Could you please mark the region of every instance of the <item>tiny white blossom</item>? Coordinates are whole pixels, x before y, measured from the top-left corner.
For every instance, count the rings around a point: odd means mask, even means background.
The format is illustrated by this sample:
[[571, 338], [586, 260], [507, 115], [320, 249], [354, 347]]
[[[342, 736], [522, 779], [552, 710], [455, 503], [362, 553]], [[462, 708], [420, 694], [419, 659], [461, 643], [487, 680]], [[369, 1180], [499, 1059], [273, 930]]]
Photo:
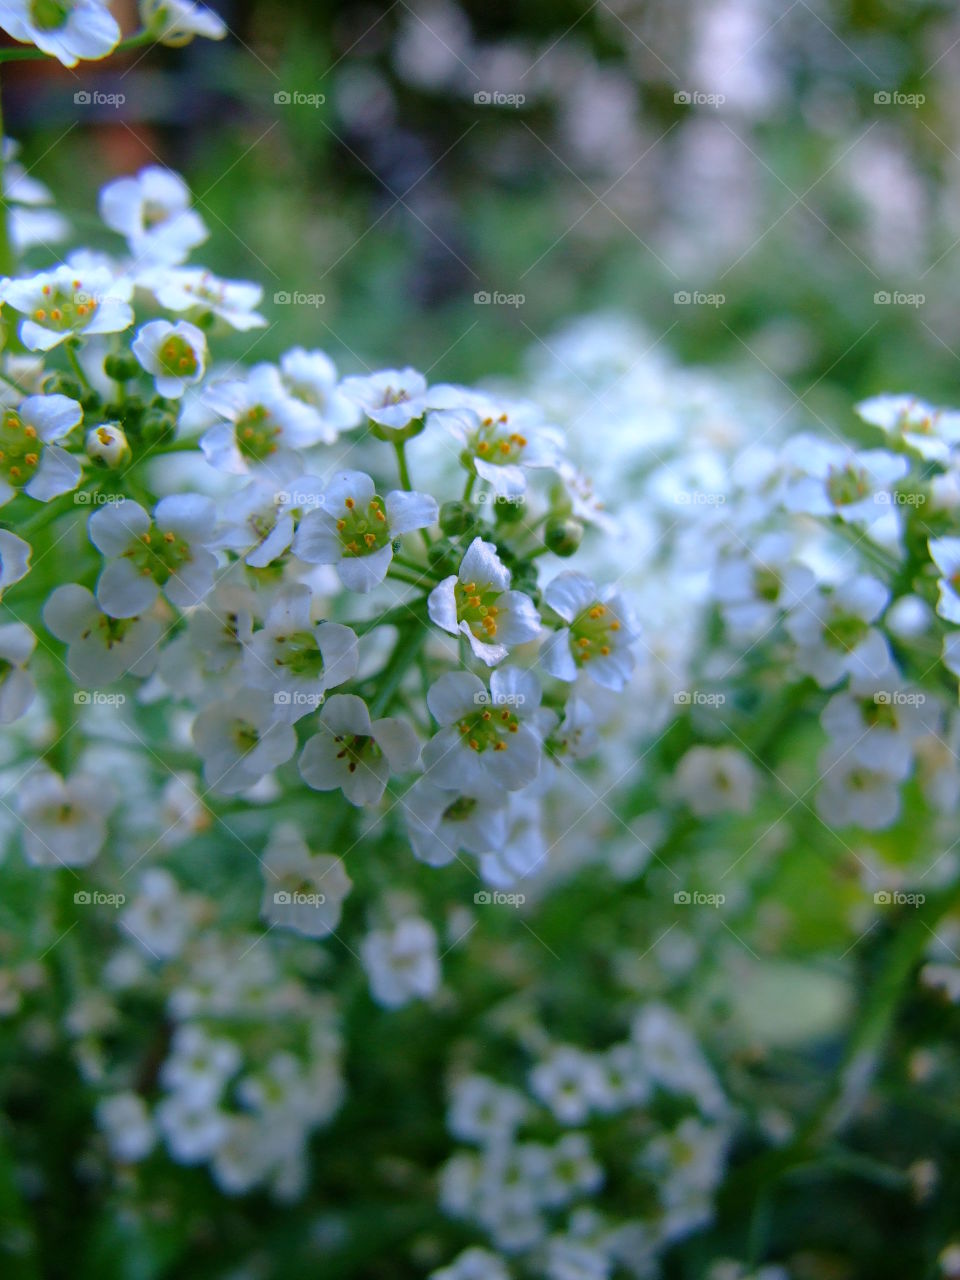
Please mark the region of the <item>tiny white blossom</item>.
[[936, 408], [913, 396], [883, 394], [868, 399], [856, 405], [856, 411], [863, 420], [882, 429], [895, 441], [905, 443], [926, 459], [944, 462], [949, 458], [951, 450], [960, 442], [960, 412]]
[[577, 572], [564, 572], [548, 583], [543, 596], [544, 602], [567, 624], [549, 636], [542, 649], [540, 660], [545, 670], [556, 678], [568, 682], [574, 681], [580, 670], [585, 670], [597, 684], [619, 692], [629, 679], [635, 666], [635, 659], [630, 647], [638, 637], [638, 627], [626, 602], [610, 587], [600, 592], [589, 578]]
[[165, 1088], [176, 1093], [184, 1100], [200, 1105], [212, 1105], [220, 1096], [227, 1082], [237, 1072], [243, 1058], [237, 1045], [223, 1036], [210, 1036], [200, 1025], [188, 1024], [179, 1027], [173, 1038], [171, 1050], [160, 1071], [160, 1081]]
[[62, 394], [29, 396], [17, 407], [0, 410], [0, 507], [22, 490], [36, 500], [45, 502], [76, 488], [83, 472], [78, 459], [54, 443], [64, 439], [83, 418], [80, 404]]
[[159, 656], [158, 643], [162, 635], [162, 625], [155, 619], [136, 615], [122, 618], [112, 617], [102, 610], [93, 594], [86, 588], [77, 584], [64, 584], [53, 591], [43, 608], [44, 623], [54, 636], [68, 645], [66, 667], [76, 684], [97, 688], [113, 682], [128, 672], [141, 677], [148, 676], [156, 665]]
[[930, 539], [928, 543], [930, 555], [940, 572], [941, 576], [938, 581], [939, 593], [937, 612], [940, 616], [955, 624], [960, 623], [960, 537], [948, 536]]
[[19, 42], [33, 44], [47, 54], [56, 58], [66, 67], [74, 67], [79, 60], [99, 60], [113, 52], [121, 38], [121, 29], [102, 0], [4, 0], [0, 5], [0, 27]]
[[201, 381], [204, 375], [208, 356], [206, 338], [202, 331], [184, 320], [173, 324], [164, 320], [156, 320], [148, 323], [140, 329], [131, 345], [131, 350], [143, 368], [154, 377], [157, 391], [161, 396], [173, 399], [180, 398], [188, 387]]
[[677, 793], [698, 817], [706, 817], [725, 812], [748, 813], [752, 807], [756, 785], [756, 770], [747, 757], [738, 749], [728, 746], [714, 747], [699, 745], [690, 748], [677, 765], [674, 780]]
[[583, 1124], [593, 1109], [602, 1105], [605, 1086], [604, 1077], [600, 1062], [596, 1057], [570, 1045], [560, 1045], [551, 1050], [548, 1056], [534, 1066], [530, 1074], [530, 1087], [535, 1096], [547, 1105], [561, 1123], [568, 1125]]
[[10, 586], [23, 579], [29, 571], [29, 563], [31, 548], [28, 543], [8, 530], [0, 529], [0, 594]]
[[912, 760], [897, 753], [888, 753], [888, 765], [883, 768], [870, 767], [844, 746], [832, 742], [822, 751], [818, 763], [822, 781], [816, 795], [816, 809], [823, 821], [834, 828], [855, 825], [867, 830], [883, 830], [894, 823], [900, 812], [900, 785], [911, 768]]
[[445, 579], [429, 594], [428, 607], [431, 620], [449, 633], [466, 635], [474, 655], [491, 667], [508, 656], [509, 647], [533, 640], [540, 633], [540, 619], [531, 599], [522, 592], [510, 590], [511, 575], [498, 556], [495, 545], [476, 537], [464, 555], [458, 574]]
[[454, 1136], [466, 1141], [487, 1145], [499, 1143], [511, 1137], [527, 1117], [530, 1109], [526, 1099], [519, 1091], [499, 1085], [487, 1076], [474, 1074], [461, 1077], [453, 1086], [446, 1124]]
[[307, 741], [299, 762], [300, 775], [315, 790], [327, 791], [339, 788], [351, 803], [359, 806], [377, 804], [382, 797], [391, 773], [398, 774], [414, 769], [420, 756], [420, 745], [412, 728], [403, 720], [389, 717], [372, 720], [365, 702], [355, 695], [334, 695], [326, 699], [319, 717], [320, 731]]
[[163, 1099], [156, 1108], [155, 1119], [174, 1160], [188, 1165], [198, 1163], [211, 1156], [228, 1137], [230, 1117], [216, 1107], [203, 1102], [199, 1102], [176, 1092]]
[[133, 311], [129, 304], [131, 285], [117, 280], [107, 267], [92, 266], [87, 270], [71, 265], [62, 265], [27, 278], [6, 280], [0, 288], [0, 300], [27, 317], [21, 323], [19, 333], [24, 346], [31, 351], [48, 351], [74, 336], [83, 337], [120, 332], [133, 324]]
[[233, 794], [251, 787], [267, 774], [291, 758], [296, 748], [296, 732], [280, 715], [281, 708], [276, 705], [272, 696], [262, 691], [249, 689], [207, 708], [198, 715], [193, 726], [194, 743], [204, 760], [204, 776], [209, 786], [225, 794]]
[[220, 17], [205, 5], [191, 0], [139, 0], [141, 19], [145, 28], [159, 43], [177, 48], [188, 43], [196, 36], [217, 40], [225, 38], [228, 29]]
[[153, 958], [163, 960], [173, 959], [180, 954], [195, 924], [186, 897], [169, 871], [161, 867], [150, 867], [140, 876], [138, 892], [124, 909], [121, 918], [121, 925], [144, 951]]
[[437, 503], [430, 495], [402, 490], [390, 491], [384, 499], [379, 496], [369, 475], [358, 471], [345, 471], [336, 474], [326, 488], [322, 507], [306, 512], [292, 544], [295, 555], [309, 564], [334, 564], [341, 582], [349, 590], [366, 593], [384, 580], [393, 557], [393, 538], [434, 524], [438, 515]]
[[464, 795], [458, 791], [442, 788], [425, 776], [418, 779], [402, 799], [407, 829], [414, 854], [420, 860], [434, 866], [445, 866], [456, 858], [460, 849], [477, 854], [504, 847], [507, 831], [507, 813], [504, 796], [498, 804]]
[[285, 353], [280, 359], [280, 372], [285, 387], [291, 395], [310, 406], [315, 414], [320, 443], [333, 444], [340, 433], [357, 425], [360, 420], [360, 411], [355, 401], [345, 395], [338, 383], [336, 366], [327, 354], [319, 350], [308, 351], [301, 347], [296, 347]]
[[505, 497], [518, 497], [526, 491], [526, 469], [556, 468], [562, 460], [563, 436], [558, 429], [545, 423], [538, 409], [529, 404], [497, 401], [482, 393], [459, 387], [443, 386], [433, 388], [430, 406], [436, 406], [428, 419], [428, 427], [439, 426], [454, 439], [466, 456], [468, 464], [478, 477], [490, 484], [496, 494]]
[[146, 1104], [141, 1096], [131, 1091], [126, 1091], [106, 1096], [97, 1104], [96, 1115], [98, 1126], [105, 1134], [111, 1154], [117, 1159], [125, 1163], [131, 1163], [144, 1159], [152, 1150], [156, 1141], [156, 1135]]
[[256, 309], [262, 300], [263, 292], [261, 285], [251, 282], [220, 279], [202, 267], [165, 267], [161, 268], [149, 268], [137, 274], [137, 283], [151, 292], [160, 306], [169, 311], [192, 313], [194, 319], [213, 315], [231, 328], [241, 332], [266, 327], [267, 321]]
[[24, 848], [28, 861], [34, 866], [86, 866], [94, 860], [102, 847], [107, 835], [106, 818], [113, 804], [112, 790], [103, 780], [84, 773], [76, 773], [65, 779], [47, 768], [37, 768], [19, 783], [17, 805]]
[[309, 937], [319, 938], [327, 936], [339, 925], [343, 902], [350, 892], [352, 883], [344, 868], [342, 859], [329, 854], [313, 855], [295, 824], [283, 823], [274, 830], [263, 856], [264, 888], [260, 914], [268, 923], [295, 930]]
[[881, 632], [872, 625], [886, 609], [890, 599], [889, 590], [881, 581], [868, 575], [857, 575], [833, 587], [825, 587], [804, 597], [786, 616], [785, 627], [796, 644], [795, 660], [800, 670], [813, 676], [823, 688], [831, 687], [848, 674], [868, 680], [881, 678], [891, 665], [889, 645]]
[[783, 463], [799, 475], [786, 482], [783, 501], [787, 511], [823, 516], [836, 515], [847, 522], [872, 524], [892, 514], [891, 495], [896, 482], [908, 473], [908, 458], [882, 449], [856, 451], [846, 445], [822, 440], [810, 435], [798, 435], [789, 440], [783, 451]]
[[132, 255], [140, 262], [153, 262], [174, 265], [183, 262], [191, 250], [205, 241], [209, 233], [200, 216], [192, 208], [189, 188], [178, 174], [158, 166], [147, 166], [135, 176], [122, 177], [107, 184], [101, 191], [99, 199], [100, 214], [106, 225], [126, 238]]
[[281, 476], [276, 467], [285, 465], [291, 452], [307, 448], [322, 441], [325, 431], [311, 407], [289, 393], [283, 384], [278, 369], [269, 363], [252, 367], [245, 378], [217, 384], [204, 393], [204, 403], [220, 420], [200, 438], [200, 447], [211, 466], [235, 474], [245, 474], [255, 467], [262, 467], [272, 475]]
[[131, 449], [126, 435], [122, 427], [117, 423], [105, 423], [88, 430], [85, 441], [85, 451], [91, 460], [98, 461], [111, 468], [117, 469], [131, 458]]
[[428, 406], [427, 383], [423, 375], [409, 367], [402, 370], [383, 370], [368, 376], [347, 377], [339, 386], [342, 394], [371, 420], [382, 427], [397, 430], [407, 427], [410, 422], [423, 416]]
[[19, 621], [0, 625], [0, 724], [8, 724], [18, 719], [28, 710], [34, 699], [36, 692], [34, 682], [26, 667], [36, 645], [36, 637], [29, 627]]
[[372, 998], [386, 1008], [397, 1008], [415, 999], [427, 999], [437, 991], [441, 977], [435, 929], [425, 920], [418, 917], [406, 917], [390, 929], [373, 931], [366, 936], [361, 945], [361, 959], [368, 976]]

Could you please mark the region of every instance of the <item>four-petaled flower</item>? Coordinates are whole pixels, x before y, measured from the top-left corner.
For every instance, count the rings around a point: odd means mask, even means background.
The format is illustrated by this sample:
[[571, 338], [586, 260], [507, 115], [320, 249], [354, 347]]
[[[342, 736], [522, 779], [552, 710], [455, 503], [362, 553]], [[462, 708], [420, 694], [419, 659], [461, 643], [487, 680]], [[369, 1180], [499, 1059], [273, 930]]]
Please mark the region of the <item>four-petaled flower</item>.
[[82, 419], [83, 413], [79, 403], [62, 394], [28, 396], [18, 407], [0, 410], [0, 507], [11, 500], [21, 489], [34, 499], [45, 502], [76, 488], [82, 473], [80, 461], [53, 442], [64, 439]]
[[135, 176], [121, 177], [109, 183], [101, 190], [99, 200], [100, 214], [106, 225], [126, 238], [132, 254], [140, 262], [178, 264], [186, 258], [192, 249], [205, 241], [209, 233], [201, 218], [192, 208], [189, 187], [178, 174], [158, 166], [147, 166]]
[[320, 731], [307, 741], [299, 762], [300, 773], [310, 787], [323, 791], [340, 788], [352, 804], [359, 806], [377, 804], [382, 797], [391, 773], [403, 773], [415, 767], [420, 756], [420, 746], [414, 731], [405, 721], [389, 717], [372, 720], [365, 701], [356, 695], [334, 695], [326, 701], [319, 717]]
[[164, 320], [155, 320], [142, 327], [131, 345], [131, 350], [143, 368], [154, 377], [157, 391], [161, 396], [173, 399], [180, 398], [188, 387], [199, 382], [206, 371], [207, 349], [205, 334], [195, 326], [184, 320], [174, 324]]
[[545, 588], [543, 600], [567, 625], [554, 633], [545, 644], [541, 653], [541, 662], [545, 670], [559, 680], [574, 682], [580, 670], [585, 670], [597, 684], [615, 691], [622, 690], [636, 665], [630, 646], [638, 637], [638, 628], [625, 601], [610, 587], [600, 592], [590, 578], [578, 573], [561, 573]]
[[458, 574], [445, 579], [431, 591], [428, 601], [429, 616], [434, 623], [453, 635], [462, 634], [467, 637], [474, 655], [490, 666], [502, 661], [511, 647], [534, 639], [540, 633], [540, 618], [531, 599], [524, 593], [510, 589], [511, 573], [501, 561], [494, 545], [476, 537], [463, 557]]
[[128, 302], [132, 287], [129, 281], [119, 282], [107, 268], [93, 266], [83, 270], [71, 265], [62, 266], [22, 279], [8, 279], [0, 288], [0, 299], [27, 318], [21, 322], [19, 333], [24, 346], [31, 351], [48, 351], [72, 337], [86, 337], [123, 331], [133, 323], [133, 311]]
[[121, 29], [102, 0], [5, 0], [0, 5], [0, 27], [17, 41], [36, 45], [41, 51], [56, 58], [66, 67], [74, 67], [79, 60], [98, 60], [110, 55], [121, 39]]

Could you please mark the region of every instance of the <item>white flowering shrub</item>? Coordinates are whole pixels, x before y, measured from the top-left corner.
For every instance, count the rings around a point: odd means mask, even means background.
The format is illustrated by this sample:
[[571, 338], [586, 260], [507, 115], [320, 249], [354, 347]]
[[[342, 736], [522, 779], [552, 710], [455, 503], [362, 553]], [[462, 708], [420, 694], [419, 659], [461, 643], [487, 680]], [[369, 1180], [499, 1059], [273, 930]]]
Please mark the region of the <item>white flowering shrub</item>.
[[[217, 277], [192, 259], [209, 234], [181, 177], [158, 166], [108, 183], [99, 197], [104, 243], [49, 260], [48, 237], [67, 228], [5, 144], [9, 213], [0, 359], [0, 821], [6, 845], [0, 871], [0, 1092], [13, 1123], [0, 1130], [0, 1254], [16, 1274], [120, 1275], [429, 1275], [435, 1280], [610, 1280], [621, 1276], [764, 1280], [860, 1274], [884, 1249], [811, 1228], [803, 1172], [856, 1179], [922, 1206], [956, 1173], [956, 1157], [927, 1158], [940, 1113], [897, 1131], [916, 1084], [954, 1082], [950, 1005], [960, 1003], [960, 868], [957, 857], [960, 636], [959, 413], [892, 394], [862, 402], [848, 432], [796, 422], [768, 390], [677, 366], [621, 317], [589, 316], [539, 347], [520, 383], [464, 388], [403, 367], [344, 376], [311, 339], [269, 361], [260, 286]], [[121, 32], [98, 0], [0, 5], [3, 30], [69, 66], [117, 48]], [[124, 44], [225, 34], [199, 4], [142, 4], [144, 31]], [[903, 1265], [957, 1275], [952, 1220], [927, 1225]], [[223, 358], [223, 339], [248, 334], [245, 365]], [[851, 1194], [848, 1221], [860, 1227], [871, 1211]]]

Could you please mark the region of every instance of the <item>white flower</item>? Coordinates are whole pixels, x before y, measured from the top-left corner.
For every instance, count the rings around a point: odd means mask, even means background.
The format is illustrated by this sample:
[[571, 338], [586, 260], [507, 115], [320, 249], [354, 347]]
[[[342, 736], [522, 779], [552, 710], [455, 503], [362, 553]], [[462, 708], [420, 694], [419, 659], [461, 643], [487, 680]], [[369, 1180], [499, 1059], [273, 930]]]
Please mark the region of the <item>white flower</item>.
[[530, 1074], [530, 1087], [535, 1096], [547, 1105], [560, 1122], [567, 1125], [581, 1124], [588, 1118], [592, 1109], [601, 1105], [604, 1098], [604, 1077], [600, 1062], [594, 1055], [585, 1053], [574, 1046], [562, 1045], [552, 1050], [546, 1058], [535, 1065]]
[[715, 568], [711, 580], [712, 593], [720, 604], [727, 627], [735, 638], [761, 636], [772, 626], [779, 613], [795, 607], [815, 585], [814, 572], [795, 558], [795, 541], [788, 533], [776, 532], [762, 535], [748, 546], [739, 547], [736, 556], [722, 558]]
[[539, 800], [532, 795], [522, 791], [511, 791], [507, 798], [507, 828], [505, 838], [500, 845], [484, 852], [479, 859], [479, 871], [484, 882], [498, 889], [510, 889], [520, 881], [534, 874], [547, 856], [547, 849], [541, 826], [542, 806]]
[[157, 646], [162, 634], [161, 624], [152, 618], [138, 616], [115, 618], [104, 612], [89, 589], [77, 584], [65, 584], [55, 589], [44, 605], [43, 620], [49, 631], [68, 646], [65, 665], [76, 684], [96, 688], [109, 684], [129, 672], [140, 677], [148, 676], [156, 665], [159, 654]]
[[441, 730], [424, 748], [423, 760], [427, 776], [437, 785], [484, 799], [524, 787], [538, 775], [542, 753], [541, 740], [525, 721], [535, 716], [541, 699], [540, 685], [532, 673], [513, 667], [500, 667], [491, 674], [489, 692], [479, 677], [467, 672], [446, 672], [430, 688], [427, 700], [430, 711]]
[[312, 855], [295, 823], [283, 823], [273, 831], [263, 857], [263, 867], [265, 884], [261, 906], [261, 916], [267, 922], [297, 931], [309, 937], [320, 938], [330, 935], [339, 924], [343, 902], [351, 891], [352, 883], [343, 866], [343, 859], [328, 854]]
[[213, 538], [216, 514], [212, 500], [192, 493], [168, 496], [157, 504], [152, 519], [139, 504], [128, 499], [103, 507], [91, 515], [88, 526], [89, 537], [107, 561], [97, 584], [97, 598], [104, 611], [117, 618], [129, 618], [143, 613], [152, 605], [161, 589], [174, 606], [185, 607], [196, 605], [212, 588], [217, 559], [206, 547]]
[[408, 833], [416, 858], [433, 866], [443, 866], [454, 860], [461, 849], [478, 855], [504, 846], [507, 832], [507, 812], [504, 800], [498, 805], [437, 786], [429, 777], [421, 777], [402, 799]]
[[65, 438], [82, 419], [83, 412], [80, 404], [62, 394], [29, 396], [18, 407], [0, 410], [0, 507], [22, 490], [36, 500], [45, 502], [76, 488], [82, 474], [82, 468], [78, 460], [54, 443]]
[[374, 483], [367, 474], [357, 471], [345, 471], [336, 474], [326, 489], [322, 507], [305, 513], [293, 544], [294, 555], [310, 564], [335, 564], [340, 581], [348, 590], [367, 592], [384, 580], [393, 557], [392, 539], [433, 524], [439, 515], [436, 500], [425, 494], [395, 489], [383, 498], [376, 494]]
[[784, 507], [789, 511], [821, 516], [836, 515], [850, 523], [873, 523], [892, 513], [891, 493], [897, 480], [902, 479], [909, 469], [908, 458], [882, 449], [856, 451], [845, 445], [826, 441], [810, 435], [798, 435], [787, 442], [782, 455], [784, 464], [800, 473], [799, 477], [787, 481], [783, 498]]
[[425, 920], [418, 917], [406, 917], [391, 929], [373, 931], [366, 936], [361, 945], [361, 959], [368, 976], [372, 998], [385, 1008], [397, 1008], [414, 999], [427, 999], [437, 991], [441, 977], [435, 929]]
[[138, 893], [122, 913], [121, 924], [139, 946], [155, 959], [171, 960], [180, 954], [195, 924], [188, 902], [170, 872], [160, 867], [150, 867], [140, 876]]
[[830, 743], [821, 754], [818, 762], [821, 773], [821, 783], [816, 796], [816, 810], [825, 824], [838, 827], [855, 825], [867, 830], [882, 830], [892, 825], [900, 813], [900, 784], [907, 775], [913, 763], [908, 753], [906, 759], [896, 753], [888, 753], [888, 765], [883, 768], [869, 767], [858, 758], [856, 753], [839, 744]]
[[545, 670], [556, 678], [568, 682], [574, 681], [579, 671], [585, 669], [597, 684], [615, 691], [621, 691], [635, 668], [635, 659], [630, 647], [637, 638], [638, 628], [627, 605], [615, 590], [607, 588], [599, 592], [592, 580], [579, 573], [565, 572], [553, 579], [544, 590], [544, 602], [568, 624], [549, 637], [542, 648], [540, 660]]
[[529, 1106], [523, 1094], [514, 1089], [501, 1086], [486, 1076], [474, 1074], [462, 1077], [453, 1086], [447, 1120], [448, 1129], [457, 1138], [482, 1145], [498, 1144], [510, 1139], [529, 1114]]
[[479, 478], [489, 483], [497, 495], [516, 498], [526, 491], [526, 468], [553, 468], [560, 463], [564, 437], [557, 429], [544, 424], [538, 411], [527, 405], [512, 404], [504, 406], [479, 393], [459, 388], [434, 388], [431, 399], [433, 406], [448, 399], [453, 407], [438, 407], [428, 417], [428, 426], [440, 426], [450, 434], [467, 456], [469, 463]]
[[265, 477], [255, 477], [231, 500], [225, 523], [221, 527], [214, 545], [233, 549], [253, 568], [263, 568], [284, 556], [292, 544], [296, 528], [304, 511], [321, 505], [324, 482], [317, 477], [301, 475], [297, 464], [295, 478], [280, 484]]
[[825, 587], [804, 597], [786, 616], [785, 627], [797, 646], [795, 660], [800, 670], [809, 674], [824, 688], [831, 687], [848, 674], [864, 680], [880, 679], [891, 666], [889, 645], [882, 633], [870, 624], [878, 619], [889, 603], [890, 592], [881, 581], [868, 575], [857, 575], [833, 587]]
[[511, 575], [498, 556], [495, 545], [476, 537], [464, 555], [458, 574], [444, 579], [429, 595], [428, 608], [431, 621], [450, 633], [466, 635], [474, 655], [491, 667], [508, 656], [509, 646], [525, 643], [540, 633], [540, 619], [531, 599], [521, 592], [509, 590]]
[[263, 290], [259, 284], [246, 281], [222, 280], [202, 267], [165, 267], [160, 269], [150, 268], [137, 274], [137, 283], [151, 292], [162, 308], [176, 312], [192, 312], [196, 318], [213, 315], [235, 330], [242, 332], [265, 327], [268, 321], [255, 309], [262, 300]]
[[35, 866], [86, 866], [95, 859], [107, 837], [106, 816], [113, 804], [112, 792], [103, 779], [79, 772], [65, 780], [59, 775], [45, 768], [38, 768], [19, 783], [17, 801], [24, 848], [28, 861]]
[[726, 812], [748, 813], [752, 807], [756, 782], [756, 772], [753, 765], [742, 752], [731, 746], [712, 747], [699, 745], [689, 749], [677, 765], [674, 780], [677, 793], [698, 817], [707, 817]]
[[342, 381], [340, 388], [343, 395], [365, 413], [369, 419], [385, 429], [400, 430], [425, 414], [428, 404], [426, 379], [414, 369], [408, 367], [402, 370], [383, 370], [368, 376], [348, 377]]
[[939, 594], [937, 613], [942, 617], [955, 624], [960, 623], [960, 537], [949, 536], [929, 539], [928, 544], [930, 555], [942, 575], [938, 580]]
[[377, 804], [382, 797], [391, 773], [398, 774], [414, 769], [419, 759], [421, 747], [413, 730], [404, 720], [387, 717], [372, 721], [365, 701], [354, 695], [334, 695], [326, 700], [319, 718], [320, 731], [306, 742], [299, 764], [300, 773], [309, 786], [316, 790], [326, 791], [340, 788], [351, 803], [360, 806]]
[[96, 1108], [96, 1117], [99, 1128], [104, 1132], [111, 1154], [117, 1159], [125, 1163], [139, 1161], [146, 1157], [155, 1146], [156, 1136], [146, 1104], [141, 1096], [131, 1091], [124, 1091], [101, 1099]]
[[882, 429], [895, 441], [902, 441], [925, 458], [945, 462], [949, 458], [951, 450], [960, 440], [960, 412], [936, 408], [913, 396], [883, 394], [868, 399], [856, 405], [856, 411], [863, 420]]
[[24, 346], [31, 351], [47, 351], [74, 336], [83, 337], [119, 332], [129, 327], [134, 318], [129, 302], [131, 286], [116, 280], [108, 267], [91, 266], [88, 271], [72, 265], [63, 265], [27, 278], [6, 280], [0, 288], [0, 299], [27, 318], [21, 322], [19, 333]]
[[882, 688], [879, 681], [852, 682], [850, 687], [834, 695], [821, 713], [821, 723], [838, 748], [846, 750], [857, 762], [900, 777], [909, 770], [915, 742], [928, 731], [923, 710], [925, 695], [916, 690]]
[[171, 1094], [158, 1104], [155, 1114], [156, 1122], [174, 1159], [185, 1164], [195, 1164], [212, 1155], [229, 1136], [230, 1117], [207, 1103], [195, 1101], [181, 1094]]
[[163, 1086], [179, 1095], [183, 1100], [199, 1105], [211, 1105], [217, 1101], [230, 1077], [236, 1073], [242, 1062], [240, 1050], [234, 1042], [223, 1037], [211, 1037], [201, 1026], [188, 1024], [178, 1028], [172, 1040], [171, 1051], [160, 1070], [160, 1080]]
[[272, 692], [281, 715], [292, 722], [316, 709], [326, 690], [344, 683], [356, 674], [359, 659], [356, 634], [347, 627], [335, 623], [311, 621], [311, 590], [303, 584], [291, 584], [278, 591], [267, 613], [263, 628], [252, 635], [245, 648], [244, 671], [251, 686]]
[[565, 705], [563, 720], [550, 731], [547, 741], [548, 752], [553, 756], [567, 756], [576, 760], [587, 758], [596, 751], [601, 741], [595, 713], [584, 699], [570, 696]]
[[132, 254], [138, 260], [175, 265], [183, 262], [191, 250], [205, 241], [209, 233], [201, 218], [191, 207], [190, 191], [182, 178], [170, 170], [156, 166], [147, 166], [134, 177], [126, 176], [110, 182], [102, 189], [99, 199], [100, 214], [106, 225], [126, 238]]
[[79, 59], [96, 60], [106, 57], [115, 49], [121, 38], [121, 29], [102, 0], [4, 0], [0, 5], [0, 27], [19, 42], [34, 44], [45, 53], [55, 57], [66, 67], [74, 67]]
[[8, 587], [23, 579], [29, 571], [30, 545], [16, 535], [7, 530], [0, 529], [0, 595]]
[[85, 450], [89, 459], [101, 462], [107, 467], [118, 468], [130, 460], [132, 452], [125, 432], [118, 423], [105, 423], [88, 430], [85, 441]]
[[139, 0], [141, 19], [145, 27], [160, 44], [176, 47], [188, 44], [195, 35], [216, 40], [225, 38], [228, 29], [220, 17], [206, 6], [191, 0]]
[[301, 347], [296, 347], [285, 353], [280, 359], [280, 372], [285, 387], [290, 394], [310, 406], [315, 412], [320, 443], [331, 444], [335, 442], [340, 432], [356, 426], [360, 420], [359, 407], [339, 388], [336, 367], [328, 355], [320, 350], [308, 351]]
[[510, 1280], [510, 1274], [500, 1257], [483, 1248], [472, 1246], [460, 1253], [450, 1264], [430, 1273], [428, 1280]]
[[705, 1115], [720, 1116], [728, 1107], [714, 1075], [687, 1026], [665, 1005], [652, 1003], [642, 1008], [633, 1022], [630, 1035], [640, 1049], [642, 1067], [660, 1087], [676, 1094], [687, 1094], [695, 1098]]
[[322, 441], [325, 430], [310, 407], [286, 391], [276, 366], [261, 363], [251, 369], [245, 379], [226, 382], [212, 387], [204, 393], [204, 404], [222, 420], [208, 430], [200, 439], [200, 447], [211, 466], [235, 474], [246, 474], [253, 467], [262, 466], [273, 474], [280, 474], [275, 468], [285, 465], [289, 452], [307, 448]]
[[593, 1155], [588, 1137], [584, 1133], [572, 1132], [562, 1136], [549, 1152], [550, 1163], [544, 1195], [545, 1203], [556, 1206], [564, 1204], [577, 1197], [597, 1191], [604, 1181], [604, 1171]]
[[131, 350], [143, 368], [154, 377], [157, 391], [162, 396], [173, 399], [180, 398], [188, 387], [201, 381], [205, 372], [208, 352], [205, 334], [186, 320], [173, 324], [162, 319], [150, 322], [142, 327], [131, 345]]
[[0, 724], [10, 723], [18, 719], [28, 710], [34, 699], [36, 690], [32, 677], [25, 668], [36, 646], [36, 637], [29, 627], [19, 622], [0, 625]]
[[281, 708], [276, 705], [272, 696], [260, 690], [243, 690], [234, 696], [208, 707], [197, 716], [193, 728], [193, 740], [204, 761], [204, 776], [209, 786], [225, 794], [233, 794], [251, 787], [265, 775], [290, 759], [296, 748], [296, 733], [292, 726], [280, 717]]

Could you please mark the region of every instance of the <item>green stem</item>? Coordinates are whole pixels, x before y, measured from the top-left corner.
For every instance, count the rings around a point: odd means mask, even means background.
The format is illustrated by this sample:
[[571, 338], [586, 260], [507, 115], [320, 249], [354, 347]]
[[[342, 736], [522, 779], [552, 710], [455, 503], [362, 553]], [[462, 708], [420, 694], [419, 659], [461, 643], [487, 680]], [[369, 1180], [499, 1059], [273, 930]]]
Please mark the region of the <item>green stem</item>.
[[461, 500], [465, 502], [470, 500], [477, 478], [476, 472], [471, 472], [467, 478]]
[[378, 677], [378, 691], [370, 707], [370, 715], [374, 719], [384, 714], [388, 709], [409, 667], [416, 659], [426, 641], [429, 631], [427, 624], [418, 619], [400, 632], [396, 645], [389, 661]]
[[86, 374], [81, 365], [71, 342], [68, 341], [64, 346], [68, 360], [75, 374], [82, 385], [88, 392], [92, 392], [93, 389]]
[[[405, 442], [401, 440], [394, 440], [394, 448], [397, 460], [398, 471], [402, 488], [407, 491], [413, 491], [413, 487], [406, 456], [405, 447]], [[432, 543], [429, 533], [426, 529], [420, 529], [420, 534], [425, 546], [429, 549]]]
[[419, 575], [415, 576], [407, 571], [391, 564], [387, 576], [412, 586], [423, 587], [425, 579], [423, 575]]
[[[35, 47], [0, 49], [0, 64], [6, 62], [40, 60], [48, 59], [49, 55]], [[154, 43], [154, 36], [145, 30], [120, 42], [112, 53], [119, 54], [147, 44]]]
[[[0, 372], [0, 380], [6, 383], [26, 399], [31, 393], [1, 370]], [[0, 216], [0, 222], [3, 222], [2, 216]]]

